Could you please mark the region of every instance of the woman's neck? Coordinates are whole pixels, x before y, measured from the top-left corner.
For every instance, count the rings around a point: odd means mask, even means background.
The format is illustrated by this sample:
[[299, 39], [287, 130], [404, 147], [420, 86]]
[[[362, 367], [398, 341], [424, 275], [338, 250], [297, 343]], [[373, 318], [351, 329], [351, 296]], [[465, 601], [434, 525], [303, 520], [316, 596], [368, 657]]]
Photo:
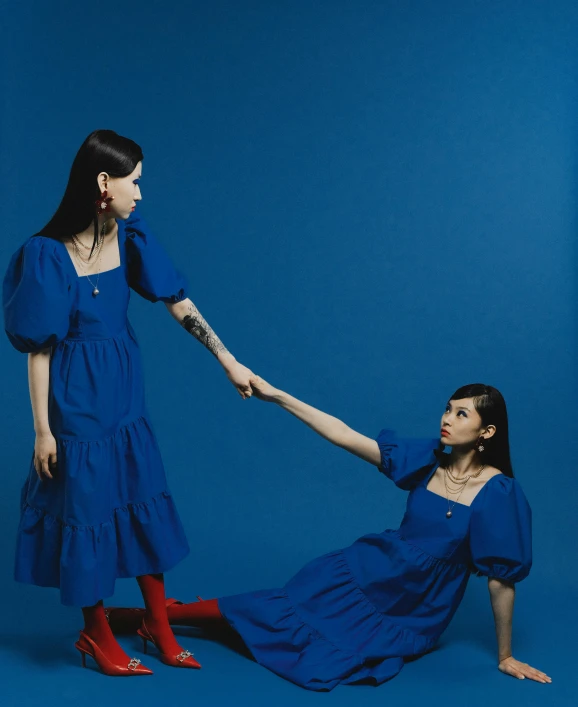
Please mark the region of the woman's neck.
[[473, 448], [465, 449], [453, 447], [449, 456], [449, 463], [456, 477], [463, 477], [474, 471], [478, 470], [481, 464], [480, 454]]
[[[98, 216], [98, 223], [99, 235], [102, 231], [104, 225], [104, 233], [105, 237], [113, 233], [116, 225], [116, 222], [114, 218], [104, 214]], [[94, 224], [92, 223], [85, 229], [75, 235], [79, 238], [86, 240], [92, 240], [94, 237]]]

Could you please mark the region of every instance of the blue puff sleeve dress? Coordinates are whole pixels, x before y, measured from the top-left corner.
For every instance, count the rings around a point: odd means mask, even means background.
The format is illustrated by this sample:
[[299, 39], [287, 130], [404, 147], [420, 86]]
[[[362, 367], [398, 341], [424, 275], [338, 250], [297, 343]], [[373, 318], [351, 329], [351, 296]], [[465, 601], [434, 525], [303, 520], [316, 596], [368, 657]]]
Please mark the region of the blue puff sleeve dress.
[[339, 684], [369, 683], [380, 684], [396, 675], [403, 667], [405, 659], [429, 652], [450, 622], [462, 599], [471, 573], [515, 583], [527, 577], [531, 567], [531, 509], [517, 480], [500, 474], [489, 479], [470, 505], [456, 503], [451, 519], [446, 518], [447, 499], [425, 488], [438, 466], [439, 439], [399, 439], [393, 431], [383, 430], [377, 440], [381, 453], [380, 470], [400, 488], [409, 492], [405, 514], [399, 529], [366, 535], [346, 548], [331, 552], [307, 564], [283, 588], [253, 592], [221, 598], [218, 602], [223, 616], [241, 637], [258, 663], [287, 679], [310, 690], [330, 690]]
[[17, 534], [15, 577], [20, 582], [59, 588], [62, 604], [87, 607], [113, 594], [116, 579], [166, 571], [183, 559], [190, 550], [166, 479], [165, 472], [145, 402], [142, 364], [137, 338], [127, 316], [131, 288], [150, 301], [179, 302], [186, 297], [187, 282], [173, 266], [166, 253], [136, 214], [127, 221], [118, 221], [119, 267], [100, 273], [98, 297], [92, 295], [93, 287], [85, 276], [78, 276], [64, 242], [41, 236], [30, 237], [11, 258], [3, 283], [3, 305], [5, 329], [11, 343], [19, 352], [33, 352], [50, 347], [49, 424], [57, 445], [57, 465], [52, 479], [39, 480], [31, 458], [29, 472], [21, 495], [21, 517]]

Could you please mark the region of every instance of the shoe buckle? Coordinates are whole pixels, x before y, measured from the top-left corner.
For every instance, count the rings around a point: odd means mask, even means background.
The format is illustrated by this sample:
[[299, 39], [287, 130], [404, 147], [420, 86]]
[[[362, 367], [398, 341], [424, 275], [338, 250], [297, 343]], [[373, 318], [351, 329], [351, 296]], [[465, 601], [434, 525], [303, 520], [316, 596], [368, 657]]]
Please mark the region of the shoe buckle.
[[139, 664], [141, 664], [141, 660], [137, 658], [131, 658], [131, 659], [128, 665], [128, 669], [135, 671]]
[[176, 656], [176, 658], [179, 662], [183, 662], [186, 658], [190, 657], [194, 654], [187, 650], [183, 650], [180, 654]]

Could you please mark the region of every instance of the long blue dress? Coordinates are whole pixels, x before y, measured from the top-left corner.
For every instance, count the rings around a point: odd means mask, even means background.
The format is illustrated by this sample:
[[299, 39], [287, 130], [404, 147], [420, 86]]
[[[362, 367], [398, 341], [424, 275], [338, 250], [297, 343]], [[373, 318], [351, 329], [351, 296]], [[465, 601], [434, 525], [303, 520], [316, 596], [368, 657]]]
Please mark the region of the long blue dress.
[[397, 438], [394, 432], [383, 429], [377, 440], [382, 455], [380, 470], [399, 487], [409, 492], [406, 511], [399, 529], [364, 536], [345, 549], [329, 553], [307, 564], [283, 588], [246, 593], [219, 599], [219, 607], [226, 620], [238, 632], [258, 663], [296, 684], [312, 690], [330, 690], [337, 685], [361, 682], [380, 684], [398, 674], [406, 658], [418, 656], [430, 651], [450, 622], [463, 597], [471, 573], [517, 582], [528, 576], [532, 562], [531, 537], [531, 509], [517, 480], [500, 474], [489, 479], [470, 505], [455, 504], [452, 517], [446, 519], [447, 499], [425, 488], [438, 466], [439, 439], [414, 440]]
[[31, 236], [12, 257], [3, 282], [3, 306], [6, 332], [13, 346], [20, 352], [32, 352], [50, 347], [49, 425], [57, 444], [57, 468], [52, 479], [39, 480], [32, 462], [22, 492], [21, 518], [17, 535], [15, 578], [20, 582], [59, 588], [62, 604], [85, 607], [113, 594], [116, 578], [164, 572], [186, 557], [189, 549], [167, 482], [160, 454], [145, 402], [141, 357], [135, 333], [127, 317], [131, 288], [152, 302], [161, 301], [177, 303], [186, 297], [186, 281], [173, 265], [162, 247], [135, 213], [127, 222], [118, 221], [119, 267], [101, 273], [96, 298], [87, 276], [78, 276], [64, 243], [42, 236]]

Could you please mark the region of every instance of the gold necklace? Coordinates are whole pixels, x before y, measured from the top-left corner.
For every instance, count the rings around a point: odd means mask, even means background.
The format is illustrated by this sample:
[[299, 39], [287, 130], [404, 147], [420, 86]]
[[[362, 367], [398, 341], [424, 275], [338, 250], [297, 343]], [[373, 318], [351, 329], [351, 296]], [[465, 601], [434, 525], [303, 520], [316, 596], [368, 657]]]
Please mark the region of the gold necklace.
[[[468, 482], [471, 478], [475, 478], [479, 476], [485, 468], [486, 464], [482, 464], [476, 473], [466, 476], [465, 480], [461, 479], [456, 479], [451, 470], [451, 467], [444, 467], [444, 484], [446, 491], [446, 498], [448, 502], [448, 510], [446, 514], [446, 518], [451, 518], [453, 514], [452, 509], [458, 502], [460, 497]], [[448, 478], [456, 485], [461, 486], [461, 488], [457, 491], [450, 490], [448, 483]], [[453, 506], [450, 507], [450, 497], [448, 496], [458, 494]]]
[[99, 293], [98, 285], [100, 274], [101, 252], [99, 254], [98, 266], [97, 277], [96, 283], [92, 282], [88, 273], [82, 262], [78, 261], [80, 268], [87, 280], [93, 288], [92, 294], [95, 298]]
[[464, 477], [458, 477], [454, 476], [453, 470], [451, 466], [445, 468], [446, 474], [451, 478], [454, 483], [466, 483], [471, 478], [475, 478], [479, 476], [485, 465], [482, 465], [479, 469], [475, 474], [471, 474]]
[[88, 258], [84, 258], [80, 250], [80, 246], [90, 250], [92, 250], [90, 246], [85, 246], [75, 234], [72, 234], [72, 241], [74, 253], [80, 268], [86, 278], [93, 288], [92, 294], [95, 298], [99, 293], [98, 284], [100, 276], [100, 268], [102, 256], [102, 250], [104, 242], [104, 238], [106, 229], [106, 222], [104, 222], [97, 240], [96, 255], [98, 262], [97, 278], [96, 283], [92, 282], [85, 266], [90, 266], [91, 259], [94, 253], [91, 252], [88, 256]]
[[[72, 241], [74, 245], [78, 248], [82, 248], [91, 252], [89, 254], [86, 259], [86, 261], [83, 256], [80, 257], [87, 262], [91, 259], [93, 252], [93, 246], [89, 245], [85, 245], [79, 238], [76, 234], [72, 234]], [[102, 246], [104, 243], [104, 229], [105, 227], [103, 223], [103, 227], [97, 237], [96, 246], [97, 248]]]
[[78, 260], [85, 264], [89, 266], [93, 261], [93, 257], [98, 257], [103, 245], [103, 241], [98, 241], [95, 251], [90, 254], [86, 257], [80, 252], [80, 246], [73, 237], [72, 241], [74, 252]]

